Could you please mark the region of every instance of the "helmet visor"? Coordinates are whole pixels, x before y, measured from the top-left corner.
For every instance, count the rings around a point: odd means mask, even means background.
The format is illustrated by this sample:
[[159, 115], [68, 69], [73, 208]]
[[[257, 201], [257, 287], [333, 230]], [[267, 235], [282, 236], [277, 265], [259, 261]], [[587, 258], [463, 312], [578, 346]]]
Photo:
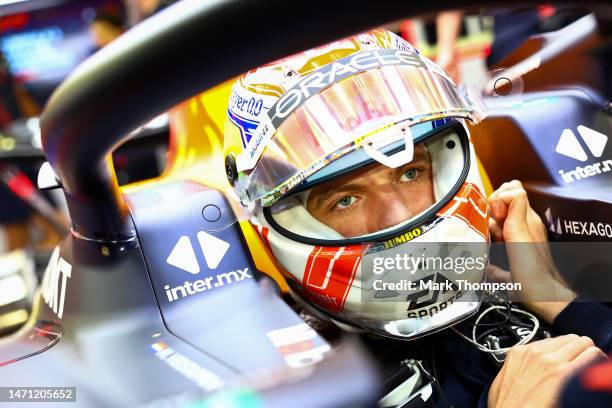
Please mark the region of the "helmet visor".
[[[402, 123], [406, 127], [422, 122], [451, 117], [465, 118], [476, 121], [482, 114], [475, 105], [458, 93], [456, 86], [444, 76], [427, 68], [427, 63], [419, 66], [405, 65], [386, 66], [358, 73], [333, 84], [302, 102], [280, 122], [276, 116], [267, 124], [268, 132], [274, 132], [253, 169], [248, 175], [244, 172], [238, 181], [239, 187], [247, 193], [251, 202], [260, 201], [263, 206], [269, 206], [292, 190], [310, 176], [340, 157], [363, 147], [366, 140], [377, 137], [391, 126]], [[239, 157], [239, 172], [249, 168], [244, 159]], [[259, 139], [255, 136], [251, 141]]]
[[[461, 123], [455, 121], [422, 135], [424, 140], [414, 145], [412, 160], [396, 168], [391, 168], [370, 158], [360, 150], [343, 157], [306, 180], [310, 187], [283, 199], [263, 211], [267, 219], [277, 230], [295, 240], [310, 243], [314, 240], [318, 245], [324, 241], [330, 244], [384, 240], [386, 236], [394, 236], [398, 229], [408, 229], [432, 217], [454, 196], [465, 180], [469, 169], [469, 141]], [[397, 148], [391, 145], [390, 150]]]

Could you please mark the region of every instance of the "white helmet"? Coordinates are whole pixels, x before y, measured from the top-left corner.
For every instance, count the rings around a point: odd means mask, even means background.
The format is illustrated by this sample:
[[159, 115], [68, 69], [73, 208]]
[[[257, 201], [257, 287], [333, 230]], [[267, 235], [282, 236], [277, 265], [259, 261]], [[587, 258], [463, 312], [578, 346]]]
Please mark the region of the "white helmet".
[[225, 133], [226, 167], [229, 179], [259, 233], [282, 268], [295, 297], [336, 322], [392, 337], [409, 338], [444, 328], [474, 313], [480, 305], [480, 292], [464, 289], [463, 285], [483, 281], [489, 246], [487, 207], [465, 121], [477, 122], [483, 114], [473, 95], [462, 93], [440, 68], [399, 37], [385, 30], [373, 30], [271, 63], [242, 75], [234, 86], [230, 100]]

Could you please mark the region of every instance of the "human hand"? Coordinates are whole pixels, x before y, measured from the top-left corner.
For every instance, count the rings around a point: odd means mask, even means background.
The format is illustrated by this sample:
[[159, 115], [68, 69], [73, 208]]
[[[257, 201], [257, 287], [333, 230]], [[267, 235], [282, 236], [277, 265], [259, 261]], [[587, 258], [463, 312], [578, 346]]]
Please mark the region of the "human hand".
[[[489, 226], [492, 237], [499, 242], [506, 242], [506, 247], [509, 259], [511, 280], [521, 284], [521, 290], [517, 293], [518, 301], [522, 301], [527, 307], [538, 314], [549, 323], [553, 322], [555, 318], [576, 296], [571, 290], [566, 287], [561, 276], [557, 270], [551, 255], [547, 237], [546, 227], [536, 212], [530, 206], [526, 192], [518, 179], [504, 184], [489, 196], [490, 215]], [[498, 276], [500, 271], [494, 271]], [[553, 299], [557, 301], [543, 301]]]
[[526, 345], [522, 345], [511, 348], [501, 369], [491, 386], [488, 396], [488, 408], [525, 407], [534, 407], [543, 408], [556, 406], [559, 400], [561, 389], [567, 378], [582, 368], [597, 360], [606, 358], [605, 354], [598, 348], [594, 344], [590, 338], [572, 334], [538, 341]]
[[514, 180], [504, 183], [488, 197], [491, 217], [489, 224], [490, 230], [496, 241], [503, 242], [548, 242], [546, 228], [538, 214], [530, 207], [527, 194], [519, 180]]

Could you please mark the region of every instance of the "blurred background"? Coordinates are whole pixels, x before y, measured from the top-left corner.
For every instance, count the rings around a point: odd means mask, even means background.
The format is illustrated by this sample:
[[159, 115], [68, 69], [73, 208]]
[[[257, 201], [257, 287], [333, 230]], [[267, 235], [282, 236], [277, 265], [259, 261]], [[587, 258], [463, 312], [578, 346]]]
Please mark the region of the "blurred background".
[[[55, 88], [84, 60], [114, 40], [131, 27], [162, 9], [169, 3], [159, 0], [93, 0], [77, 1], [55, 0], [0, 1], [0, 335], [11, 333], [27, 320], [29, 307], [37, 284], [43, 273], [52, 250], [69, 228], [63, 195], [59, 189], [44, 191], [36, 188], [39, 170], [45, 161], [41, 148], [39, 125], [39, 116]], [[113, 159], [121, 185], [154, 177], [160, 174], [164, 167], [168, 140], [168, 126], [166, 117], [160, 117], [136, 132], [133, 139], [115, 152]]]
[[[0, 0], [0, 335], [13, 331], [26, 321], [28, 308], [51, 251], [69, 228], [62, 195], [59, 189], [44, 191], [36, 188], [39, 170], [45, 161], [41, 148], [38, 117], [55, 88], [85, 59], [119, 37], [122, 33], [170, 4], [171, 0]], [[396, 22], [385, 27], [405, 38], [424, 54], [439, 63], [456, 82], [476, 82], [496, 67], [512, 65], [513, 59], [520, 60], [515, 52], [529, 37], [560, 29], [588, 13], [579, 7], [561, 7], [547, 4], [530, 7], [489, 10], [485, 8], [449, 11]], [[171, 143], [168, 120], [165, 115], [134, 131], [134, 136], [112, 155], [119, 183], [124, 185], [160, 176], [166, 165], [168, 147]], [[226, 85], [223, 91], [213, 90], [211, 94], [216, 97], [214, 111], [224, 116], [223, 98], [227, 98], [229, 89]]]

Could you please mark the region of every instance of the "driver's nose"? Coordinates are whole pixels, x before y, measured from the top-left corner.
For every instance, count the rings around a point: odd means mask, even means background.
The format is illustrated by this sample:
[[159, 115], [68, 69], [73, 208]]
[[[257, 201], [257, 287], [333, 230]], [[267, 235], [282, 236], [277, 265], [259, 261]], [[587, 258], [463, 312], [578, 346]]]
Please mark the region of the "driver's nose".
[[413, 212], [400, 193], [394, 190], [375, 195], [376, 199], [371, 201], [373, 208], [369, 208], [368, 215], [369, 220], [368, 225], [368, 233], [374, 233], [397, 225], [407, 220], [413, 216]]

